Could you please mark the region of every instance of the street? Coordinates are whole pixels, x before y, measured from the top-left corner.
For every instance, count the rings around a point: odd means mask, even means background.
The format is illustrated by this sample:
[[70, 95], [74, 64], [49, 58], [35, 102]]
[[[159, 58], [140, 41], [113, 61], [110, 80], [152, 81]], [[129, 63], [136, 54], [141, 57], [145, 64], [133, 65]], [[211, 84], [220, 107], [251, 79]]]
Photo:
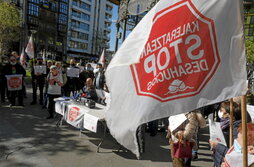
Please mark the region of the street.
[[[96, 133], [85, 131], [80, 135], [80, 131], [64, 122], [61, 128], [56, 128], [56, 119], [47, 120], [47, 109], [41, 109], [40, 104], [34, 105], [30, 105], [31, 100], [31, 87], [27, 87], [28, 97], [24, 100], [25, 104], [25, 108], [14, 107], [10, 108], [7, 103], [1, 104], [0, 111], [0, 166], [3, 167], [85, 167], [137, 167], [167, 167], [172, 166], [168, 141], [165, 137], [167, 132], [158, 132], [156, 136], [152, 137], [146, 132], [146, 151], [141, 160], [137, 160], [134, 154], [123, 149], [118, 152], [119, 145], [108, 132], [99, 153], [96, 152], [103, 130], [101, 125]], [[204, 166], [209, 167], [213, 165], [211, 154], [208, 143], [209, 135], [208, 127], [200, 131], [200, 142], [199, 159], [192, 162], [192, 165], [202, 167]]]

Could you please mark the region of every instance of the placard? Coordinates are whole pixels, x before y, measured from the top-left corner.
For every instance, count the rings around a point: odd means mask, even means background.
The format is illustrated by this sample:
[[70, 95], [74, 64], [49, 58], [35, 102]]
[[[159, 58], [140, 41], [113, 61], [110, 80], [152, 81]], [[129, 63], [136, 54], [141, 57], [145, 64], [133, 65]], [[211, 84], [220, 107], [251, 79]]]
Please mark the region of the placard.
[[68, 105], [67, 120], [66, 118], [67, 123], [68, 123], [77, 128], [81, 128], [82, 126], [83, 121], [82, 123], [84, 113], [82, 112], [80, 107], [76, 105]]
[[46, 74], [46, 66], [45, 65], [42, 65], [38, 66], [34, 66], [34, 74], [40, 73], [41, 74]]
[[186, 118], [185, 114], [177, 114], [179, 115], [171, 116], [170, 116], [168, 120], [169, 120], [169, 127], [171, 132], [173, 132], [175, 130], [183, 123], [187, 120], [187, 116]]
[[7, 81], [7, 87], [9, 91], [13, 91], [22, 90], [22, 85], [23, 79], [22, 81], [23, 75], [21, 74], [17, 74], [19, 75], [6, 75]]
[[214, 122], [213, 119], [213, 114], [210, 114], [208, 117], [209, 123], [210, 139], [211, 141], [215, 141], [224, 145], [227, 146], [223, 133], [221, 129], [220, 123], [218, 122]]
[[251, 122], [254, 123], [254, 106], [250, 105], [247, 105], [247, 111], [249, 114], [251, 118]]
[[83, 127], [88, 130], [96, 133], [97, 132], [97, 128], [98, 118], [94, 116], [89, 114], [90, 113], [86, 113], [85, 112], [84, 117]]
[[78, 68], [74, 68], [68, 67], [67, 70], [67, 76], [70, 77], [78, 78], [79, 77], [80, 69]]

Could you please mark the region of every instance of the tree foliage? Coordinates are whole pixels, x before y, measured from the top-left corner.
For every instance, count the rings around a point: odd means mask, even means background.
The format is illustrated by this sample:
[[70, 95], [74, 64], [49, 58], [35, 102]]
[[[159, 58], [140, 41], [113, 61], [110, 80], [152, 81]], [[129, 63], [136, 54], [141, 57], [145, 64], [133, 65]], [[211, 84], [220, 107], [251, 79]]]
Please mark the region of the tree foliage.
[[254, 42], [250, 40], [247, 39], [246, 42], [246, 48], [247, 56], [247, 60], [249, 64], [254, 64]]
[[10, 44], [19, 40], [20, 36], [21, 19], [20, 14], [16, 6], [7, 2], [4, 2], [0, 0], [0, 43], [0, 54], [2, 54], [6, 52], [10, 49]]

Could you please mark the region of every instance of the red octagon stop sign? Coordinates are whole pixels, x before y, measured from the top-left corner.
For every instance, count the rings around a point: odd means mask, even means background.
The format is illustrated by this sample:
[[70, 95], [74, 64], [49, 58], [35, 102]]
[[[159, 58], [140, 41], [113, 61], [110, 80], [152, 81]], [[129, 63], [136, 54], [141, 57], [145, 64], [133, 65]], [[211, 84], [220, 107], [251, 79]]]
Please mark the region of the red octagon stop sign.
[[201, 14], [190, 1], [186, 0], [169, 7], [157, 13], [153, 20], [153, 24], [150, 35], [146, 43], [140, 58], [140, 62], [131, 66], [132, 75], [134, 79], [136, 90], [138, 95], [149, 96], [163, 102], [196, 95], [202, 90], [209, 81], [217, 69], [220, 62], [220, 59], [218, 53], [215, 30], [213, 20], [206, 17]]

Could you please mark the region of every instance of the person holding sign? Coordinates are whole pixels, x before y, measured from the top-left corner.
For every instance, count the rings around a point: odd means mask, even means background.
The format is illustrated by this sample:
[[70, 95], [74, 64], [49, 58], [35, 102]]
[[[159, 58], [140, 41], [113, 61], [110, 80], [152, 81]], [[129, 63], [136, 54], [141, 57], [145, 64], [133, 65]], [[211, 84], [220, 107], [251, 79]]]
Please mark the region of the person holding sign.
[[18, 63], [17, 64], [17, 60], [15, 56], [10, 56], [10, 62], [4, 66], [3, 71], [3, 75], [7, 77], [7, 83], [8, 91], [10, 91], [10, 106], [15, 106], [15, 101], [17, 96], [18, 98], [19, 107], [20, 106], [24, 106], [23, 101], [23, 89], [22, 91], [23, 83], [23, 78], [26, 74], [26, 72], [24, 68]]
[[[224, 160], [225, 155], [228, 150], [229, 144], [229, 131], [230, 111], [230, 102], [228, 101], [221, 103], [220, 108], [219, 112], [218, 110], [218, 115], [220, 119], [220, 126], [224, 136], [226, 143], [226, 145], [224, 145], [218, 141], [214, 141], [210, 140], [209, 142], [212, 150], [213, 151], [213, 155], [212, 155], [215, 167], [220, 167]], [[240, 105], [234, 102], [233, 103], [233, 139], [236, 139], [238, 134], [238, 127], [240, 126], [241, 122], [241, 112]], [[247, 122], [249, 122], [252, 120], [251, 119], [248, 113], [247, 116]]]
[[70, 65], [67, 69], [66, 74], [67, 72], [67, 82], [65, 86], [65, 96], [70, 96], [70, 93], [75, 94], [79, 87], [79, 75], [80, 71], [79, 67], [76, 66], [75, 61], [76, 60], [72, 59], [70, 61]]
[[168, 134], [167, 136], [170, 140], [171, 150], [171, 154], [173, 162], [173, 167], [189, 167], [191, 166], [192, 154], [192, 149], [197, 149], [197, 141], [196, 137], [198, 132], [199, 127], [203, 129], [206, 125], [205, 119], [199, 111], [200, 110], [196, 110], [186, 114], [182, 114], [170, 117], [169, 120], [169, 125]]
[[43, 102], [43, 90], [45, 82], [46, 72], [46, 67], [47, 66], [43, 65], [43, 59], [41, 58], [37, 58], [37, 65], [35, 65], [32, 69], [31, 73], [32, 77], [33, 94], [33, 101], [29, 104], [33, 105], [37, 103], [37, 89], [39, 86], [40, 96], [39, 102], [42, 106]]
[[50, 68], [50, 72], [47, 77], [48, 84], [48, 103], [49, 101], [48, 108], [49, 116], [46, 118], [49, 119], [53, 118], [54, 112], [54, 107], [55, 105], [54, 98], [57, 98], [61, 96], [61, 88], [63, 85], [63, 81], [62, 74], [58, 71], [56, 66], [54, 65], [53, 64]]

